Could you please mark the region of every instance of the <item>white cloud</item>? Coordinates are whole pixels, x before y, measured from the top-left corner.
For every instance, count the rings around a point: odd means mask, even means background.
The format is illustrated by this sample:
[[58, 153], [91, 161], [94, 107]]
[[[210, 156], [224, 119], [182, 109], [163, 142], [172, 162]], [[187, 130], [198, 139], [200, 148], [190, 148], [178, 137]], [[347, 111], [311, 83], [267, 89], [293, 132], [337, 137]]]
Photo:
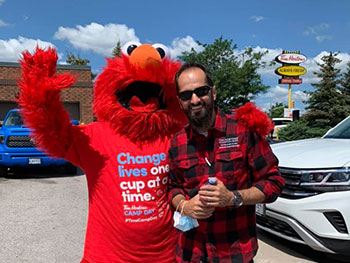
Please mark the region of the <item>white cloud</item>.
[[38, 46], [42, 48], [46, 48], [50, 46], [53, 47], [55, 46], [51, 43], [39, 40], [29, 39], [19, 36], [18, 39], [0, 40], [0, 60], [3, 61], [13, 62], [17, 62], [20, 57], [20, 55], [24, 50], [28, 50], [32, 53], [35, 49], [37, 45]]
[[288, 96], [288, 89], [286, 88], [281, 87], [277, 85], [277, 86], [270, 88], [267, 93], [264, 94], [260, 97], [271, 98], [274, 100], [272, 101], [281, 101], [283, 97]]
[[267, 113], [268, 113], [271, 108], [271, 107], [275, 105], [275, 103], [269, 102], [264, 102], [264, 103], [257, 101], [255, 101], [255, 103], [259, 109]]
[[[288, 88], [280, 87], [282, 86], [277, 85], [277, 86], [270, 88], [267, 93], [263, 94], [258, 97], [261, 99], [268, 98], [270, 102], [270, 103], [274, 104], [278, 102], [288, 103]], [[292, 99], [296, 102], [300, 102], [304, 101], [309, 97], [302, 91], [293, 91], [292, 94]]]
[[[85, 26], [77, 25], [76, 28], [72, 28], [60, 27], [54, 35], [54, 39], [63, 40], [68, 40], [75, 48], [87, 51], [90, 51], [107, 56], [111, 56], [112, 52], [118, 41], [120, 41], [122, 46], [130, 41], [140, 41], [138, 37], [135, 34], [135, 30], [124, 25], [118, 24], [113, 24], [101, 25], [96, 23], [92, 23]], [[187, 36], [184, 38], [177, 38], [173, 40], [169, 49], [172, 57], [175, 58], [180, 55], [184, 51], [190, 51], [193, 47], [198, 53], [203, 49], [191, 36]]]
[[326, 23], [321, 23], [321, 24], [310, 27], [309, 27], [302, 33], [306, 36], [314, 37], [316, 41], [320, 43], [326, 40], [330, 40], [333, 38], [332, 36], [328, 34], [324, 34], [324, 32], [330, 29], [330, 25]]
[[117, 24], [113, 24], [101, 25], [97, 23], [92, 23], [85, 26], [77, 25], [76, 28], [60, 27], [56, 33], [54, 34], [54, 38], [60, 40], [67, 40], [76, 48], [88, 51], [92, 51], [98, 54], [101, 54], [107, 56], [111, 56], [112, 52], [118, 41], [120, 41], [122, 46], [126, 43], [130, 41], [139, 41], [138, 37], [136, 37], [134, 29], [130, 29], [125, 25]]
[[330, 25], [326, 23], [322, 23], [320, 24], [315, 26], [309, 27], [302, 33], [307, 36], [313, 35], [316, 35], [320, 33], [322, 31], [324, 31], [330, 28]]
[[170, 49], [171, 56], [174, 58], [178, 57], [182, 52], [187, 51], [189, 52], [193, 48], [195, 51], [200, 52], [203, 50], [203, 47], [199, 45], [198, 44], [191, 36], [187, 36], [184, 38], [177, 38], [172, 41]]
[[265, 17], [261, 16], [252, 16], [249, 18], [255, 21], [255, 22], [259, 22], [265, 19]]
[[6, 1], [4, 0], [0, 0], [0, 6]]
[[309, 95], [305, 93], [304, 92], [299, 90], [300, 91], [296, 91], [292, 93], [292, 100], [294, 100], [296, 102], [301, 102], [306, 101], [309, 97]]
[[10, 25], [4, 22], [4, 21], [0, 19], [0, 27], [6, 27]]
[[262, 62], [266, 63], [266, 65], [263, 69], [263, 67], [259, 68], [258, 73], [262, 75], [266, 75], [273, 76], [276, 74], [274, 72], [278, 65], [270, 65], [271, 62], [275, 61], [275, 57], [282, 53], [283, 50], [281, 49], [271, 49], [263, 48], [258, 46], [254, 48], [253, 49], [254, 53], [259, 52], [263, 53], [267, 51], [268, 53], [262, 57], [261, 63]]
[[319, 35], [315, 37], [316, 41], [320, 43], [326, 40], [331, 40], [333, 37], [330, 35]]

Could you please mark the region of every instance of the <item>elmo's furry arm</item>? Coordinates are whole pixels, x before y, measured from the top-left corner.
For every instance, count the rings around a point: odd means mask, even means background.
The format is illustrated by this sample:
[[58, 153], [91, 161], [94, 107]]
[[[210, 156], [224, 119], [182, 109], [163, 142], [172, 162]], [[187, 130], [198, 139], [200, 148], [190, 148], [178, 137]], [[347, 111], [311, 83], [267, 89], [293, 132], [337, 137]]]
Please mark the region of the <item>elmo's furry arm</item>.
[[21, 89], [19, 100], [19, 104], [22, 108], [21, 113], [25, 122], [30, 128], [34, 129], [33, 135], [39, 146], [47, 151], [51, 155], [58, 157], [62, 157], [72, 141], [73, 128], [70, 122], [68, 113], [64, 109], [60, 99], [60, 90], [69, 87], [75, 82], [75, 78], [68, 74], [56, 75], [56, 71], [57, 55], [55, 50], [51, 48], [44, 50], [37, 47], [35, 53], [32, 55], [27, 51], [22, 54], [24, 58], [20, 61], [22, 72], [22, 79], [18, 82]]
[[237, 109], [234, 116], [236, 120], [237, 120], [239, 125], [242, 125], [257, 134], [262, 137], [264, 137], [270, 133], [274, 126], [271, 120], [267, 115], [267, 114], [257, 109], [253, 103], [246, 103], [246, 104]]

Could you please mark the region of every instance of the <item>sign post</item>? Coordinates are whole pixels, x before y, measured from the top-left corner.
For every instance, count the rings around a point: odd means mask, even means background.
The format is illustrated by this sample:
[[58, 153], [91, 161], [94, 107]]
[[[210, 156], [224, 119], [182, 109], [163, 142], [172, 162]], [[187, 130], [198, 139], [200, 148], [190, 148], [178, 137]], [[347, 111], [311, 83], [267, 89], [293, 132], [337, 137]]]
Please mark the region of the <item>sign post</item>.
[[288, 93], [288, 109], [291, 109], [292, 107], [291, 91], [291, 84], [289, 84]]

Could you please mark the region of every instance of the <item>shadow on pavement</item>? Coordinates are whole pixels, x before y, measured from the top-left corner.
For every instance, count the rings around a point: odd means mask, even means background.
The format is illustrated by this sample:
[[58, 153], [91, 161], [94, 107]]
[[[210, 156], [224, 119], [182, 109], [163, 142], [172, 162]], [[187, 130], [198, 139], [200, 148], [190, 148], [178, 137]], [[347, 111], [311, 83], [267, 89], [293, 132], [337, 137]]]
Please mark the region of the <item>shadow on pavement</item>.
[[64, 167], [37, 167], [35, 168], [31, 167], [28, 167], [24, 168], [11, 168], [6, 176], [3, 177], [6, 179], [35, 179], [48, 178], [67, 177], [71, 177], [80, 176], [84, 175], [84, 172], [79, 168], [77, 169], [77, 173], [75, 174], [66, 174], [65, 171]]

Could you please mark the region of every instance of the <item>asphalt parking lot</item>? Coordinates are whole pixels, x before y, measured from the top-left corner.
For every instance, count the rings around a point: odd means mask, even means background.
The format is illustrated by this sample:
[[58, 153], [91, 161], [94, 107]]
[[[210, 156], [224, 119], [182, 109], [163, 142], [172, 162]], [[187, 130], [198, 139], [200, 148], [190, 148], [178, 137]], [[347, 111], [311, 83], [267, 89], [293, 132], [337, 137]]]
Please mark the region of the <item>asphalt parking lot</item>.
[[[87, 218], [87, 206], [88, 208], [86, 181], [82, 172], [76, 176], [67, 176], [57, 173], [41, 171], [21, 172], [8, 178], [0, 178], [0, 263], [7, 263], [73, 263], [80, 262], [83, 251], [84, 237]], [[337, 261], [331, 260], [321, 253], [314, 252], [310, 248], [280, 239], [259, 230], [259, 250], [255, 263], [282, 263], [329, 262], [336, 263]]]

